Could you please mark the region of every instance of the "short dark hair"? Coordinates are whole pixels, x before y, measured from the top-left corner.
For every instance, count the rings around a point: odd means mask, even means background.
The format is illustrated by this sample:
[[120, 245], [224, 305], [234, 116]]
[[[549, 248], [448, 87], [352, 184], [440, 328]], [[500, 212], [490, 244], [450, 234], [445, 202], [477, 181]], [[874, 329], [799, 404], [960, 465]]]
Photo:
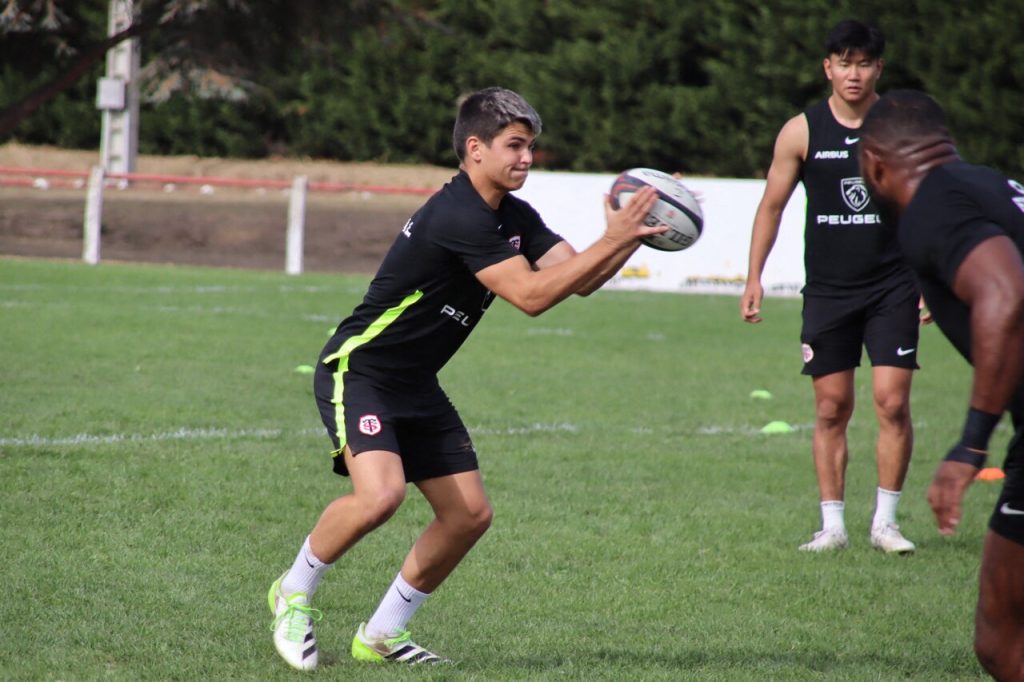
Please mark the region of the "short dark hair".
[[928, 136], [944, 136], [952, 140], [944, 111], [932, 97], [921, 91], [901, 89], [887, 92], [869, 109], [860, 129], [861, 137], [884, 146], [898, 145], [902, 142]]
[[861, 52], [866, 56], [872, 59], [878, 59], [883, 55], [885, 44], [885, 38], [880, 29], [875, 25], [853, 19], [846, 19], [838, 23], [829, 31], [824, 42], [825, 52], [826, 57], [834, 54], [843, 57], [853, 52]]
[[542, 122], [540, 116], [522, 96], [510, 90], [499, 87], [490, 87], [471, 93], [461, 101], [453, 132], [453, 143], [456, 154], [460, 162], [464, 160], [466, 140], [471, 136], [479, 137], [487, 145], [509, 125], [515, 122], [520, 122], [527, 126], [534, 135], [539, 135], [542, 129]]

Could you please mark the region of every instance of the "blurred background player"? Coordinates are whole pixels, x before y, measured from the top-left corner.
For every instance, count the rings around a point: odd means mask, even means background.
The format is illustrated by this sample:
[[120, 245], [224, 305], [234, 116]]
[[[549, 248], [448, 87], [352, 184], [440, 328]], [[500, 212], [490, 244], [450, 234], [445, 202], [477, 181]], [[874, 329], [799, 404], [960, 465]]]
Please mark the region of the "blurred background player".
[[657, 197], [653, 189], [645, 188], [622, 210], [613, 211], [606, 197], [606, 231], [596, 243], [579, 253], [549, 229], [527, 203], [509, 194], [523, 186], [533, 159], [534, 140], [541, 130], [541, 117], [520, 95], [505, 89], [491, 88], [471, 94], [460, 106], [453, 136], [461, 171], [408, 220], [385, 257], [362, 302], [340, 325], [320, 356], [314, 382], [317, 404], [333, 443], [333, 471], [351, 477], [353, 491], [328, 504], [291, 565], [271, 587], [268, 597], [274, 615], [273, 638], [277, 651], [293, 668], [313, 670], [319, 658], [312, 624], [323, 616], [309, 605], [325, 571], [354, 544], [393, 515], [405, 497], [407, 483], [415, 483], [430, 505], [435, 517], [414, 544], [375, 613], [356, 631], [351, 650], [354, 659], [371, 662], [432, 663], [445, 660], [413, 642], [405, 626], [420, 605], [445, 579], [489, 527], [492, 515], [469, 434], [438, 382], [437, 373], [463, 343], [497, 294], [530, 315], [537, 315], [574, 293], [589, 294], [610, 278], [639, 246], [639, 237], [664, 232], [666, 227], [644, 227], [643, 220]]
[[1004, 465], [1006, 481], [990, 520], [981, 561], [979, 600], [976, 613], [975, 651], [986, 670], [999, 680], [1024, 681], [1024, 356], [1024, 186], [990, 168], [968, 164], [960, 160], [940, 105], [922, 92], [896, 90], [882, 98], [864, 121], [860, 153], [866, 183], [884, 213], [894, 218], [886, 224], [897, 227], [901, 251], [918, 276], [927, 305], [940, 329], [974, 368], [969, 408], [961, 439], [939, 465], [928, 494], [941, 533], [952, 534], [960, 520], [963, 495], [986, 459], [990, 435], [1006, 409], [1010, 410], [1015, 432]]
[[911, 373], [916, 367], [920, 299], [908, 268], [901, 262], [893, 235], [884, 229], [861, 180], [856, 152], [861, 120], [878, 98], [875, 88], [883, 67], [884, 37], [877, 28], [854, 20], [843, 20], [828, 33], [825, 44], [824, 74], [831, 83], [831, 95], [788, 121], [778, 135], [766, 187], [753, 224], [747, 281], [740, 305], [744, 321], [760, 323], [763, 294], [761, 275], [778, 233], [782, 213], [798, 181], [803, 181], [807, 198], [802, 342], [804, 374], [812, 377], [816, 412], [813, 454], [820, 496], [822, 527], [800, 550], [823, 551], [845, 548], [849, 540], [844, 518], [845, 476], [848, 459], [847, 427], [854, 408], [854, 372], [865, 346], [871, 361], [875, 411], [878, 419], [876, 508], [870, 532], [870, 544], [886, 552], [911, 553], [916, 547], [902, 535], [896, 522], [896, 508], [908, 469], [913, 441], [910, 408]]

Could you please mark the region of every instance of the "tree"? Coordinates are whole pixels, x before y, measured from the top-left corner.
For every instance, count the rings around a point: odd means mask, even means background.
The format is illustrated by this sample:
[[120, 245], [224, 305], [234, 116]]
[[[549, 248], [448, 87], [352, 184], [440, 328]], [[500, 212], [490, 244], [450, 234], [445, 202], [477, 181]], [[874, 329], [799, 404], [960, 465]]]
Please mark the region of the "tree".
[[[22, 77], [18, 91], [0, 112], [0, 138], [8, 136], [19, 124], [43, 105], [69, 89], [97, 66], [111, 48], [126, 40], [142, 37], [159, 29], [163, 31], [168, 51], [182, 53], [196, 51], [198, 61], [215, 61], [234, 35], [252, 36], [244, 31], [240, 34], [224, 33], [216, 40], [211, 38], [211, 30], [252, 14], [245, 0], [136, 0], [134, 20], [129, 27], [113, 36], [106, 36], [107, 0], [84, 0], [67, 7], [58, 7], [56, 0], [7, 0], [0, 16], [0, 53], [5, 65], [15, 65]], [[48, 52], [52, 59], [42, 58]]]

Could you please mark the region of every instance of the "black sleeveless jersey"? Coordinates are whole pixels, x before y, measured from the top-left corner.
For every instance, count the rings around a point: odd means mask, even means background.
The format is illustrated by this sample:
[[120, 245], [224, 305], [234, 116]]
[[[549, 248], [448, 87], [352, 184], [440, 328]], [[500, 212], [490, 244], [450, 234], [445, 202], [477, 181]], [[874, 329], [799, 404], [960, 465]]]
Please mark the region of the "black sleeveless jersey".
[[832, 114], [828, 101], [824, 100], [804, 111], [809, 131], [807, 156], [802, 166], [800, 178], [804, 185], [807, 198], [804, 257], [806, 277], [805, 293], [826, 293], [874, 285], [893, 275], [909, 276], [906, 267], [901, 261], [894, 231], [885, 228], [870, 198], [860, 173], [857, 151], [860, 130], [842, 126]]
[[525, 201], [507, 194], [496, 211], [492, 209], [475, 190], [467, 174], [462, 171], [426, 202], [407, 222], [388, 251], [361, 304], [339, 326], [320, 356], [324, 365], [339, 361], [341, 371], [351, 369], [388, 383], [414, 383], [436, 374], [459, 348], [475, 326], [494, 297], [475, 277], [475, 272], [521, 254], [533, 264], [562, 239], [547, 228], [536, 211]]
[[970, 310], [953, 292], [953, 287], [957, 272], [967, 255], [984, 240], [1001, 235], [1009, 237], [1024, 255], [1024, 184], [1007, 178], [991, 168], [956, 161], [932, 169], [922, 181], [899, 221], [898, 238], [902, 253], [918, 277], [922, 292], [938, 326], [965, 358], [970, 359]]

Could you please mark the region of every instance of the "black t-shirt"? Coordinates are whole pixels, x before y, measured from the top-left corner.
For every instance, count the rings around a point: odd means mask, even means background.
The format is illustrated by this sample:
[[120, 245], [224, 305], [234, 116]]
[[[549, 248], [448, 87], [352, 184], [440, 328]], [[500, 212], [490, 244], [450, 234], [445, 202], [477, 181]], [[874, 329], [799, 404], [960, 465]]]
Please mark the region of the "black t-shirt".
[[922, 292], [936, 322], [960, 353], [970, 361], [970, 310], [952, 291], [958, 269], [970, 252], [982, 242], [995, 236], [1008, 236], [1024, 254], [1024, 185], [1008, 178], [990, 168], [957, 161], [935, 168], [922, 180], [912, 200], [901, 216], [898, 232], [899, 244], [905, 258], [917, 275]]
[[805, 293], [828, 294], [875, 285], [893, 276], [902, 276], [910, 283], [911, 277], [901, 260], [893, 231], [885, 228], [875, 207], [871, 201], [861, 176], [857, 154], [859, 130], [843, 126], [834, 117], [828, 103], [825, 99], [805, 111], [809, 132], [807, 155], [800, 171], [807, 198], [807, 207], [805, 227], [805, 262], [806, 282]]
[[521, 253], [532, 265], [562, 239], [546, 227], [537, 212], [523, 200], [508, 194], [494, 211], [475, 190], [467, 174], [461, 171], [410, 218], [388, 251], [361, 304], [341, 324], [320, 355], [323, 362], [346, 361], [348, 368], [388, 382], [411, 383], [436, 374], [462, 345], [494, 297], [475, 277], [476, 272]]

